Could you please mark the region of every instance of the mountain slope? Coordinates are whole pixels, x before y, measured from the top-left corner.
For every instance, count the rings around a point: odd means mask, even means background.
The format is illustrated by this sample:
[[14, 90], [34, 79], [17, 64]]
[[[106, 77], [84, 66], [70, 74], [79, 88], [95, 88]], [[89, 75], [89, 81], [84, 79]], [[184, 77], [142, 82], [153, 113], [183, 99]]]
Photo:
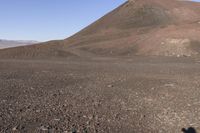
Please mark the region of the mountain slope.
[[123, 5], [107, 15], [88, 27], [83, 30], [74, 36], [74, 43], [70, 43], [72, 47], [86, 50], [90, 52], [94, 52], [95, 54], [120, 55], [132, 55], [136, 54], [141, 55], [164, 55], [168, 56], [172, 55], [177, 56], [186, 55], [196, 55], [198, 51], [192, 49], [198, 47], [199, 42], [200, 10], [200, 4], [191, 2], [187, 2], [171, 0], [167, 1], [161, 0], [149, 0], [148, 2], [143, 0], [133, 0], [128, 2]]
[[3, 50], [0, 51], [0, 57], [12, 58], [25, 57], [42, 57], [46, 58], [53, 57], [66, 57], [69, 55], [75, 55], [83, 57], [98, 56], [123, 56], [142, 55], [175, 56], [197, 56], [200, 52], [200, 4], [188, 1], [166, 0], [130, 0], [125, 3], [100, 19], [71, 37], [64, 40], [47, 42], [36, 46], [29, 46]]

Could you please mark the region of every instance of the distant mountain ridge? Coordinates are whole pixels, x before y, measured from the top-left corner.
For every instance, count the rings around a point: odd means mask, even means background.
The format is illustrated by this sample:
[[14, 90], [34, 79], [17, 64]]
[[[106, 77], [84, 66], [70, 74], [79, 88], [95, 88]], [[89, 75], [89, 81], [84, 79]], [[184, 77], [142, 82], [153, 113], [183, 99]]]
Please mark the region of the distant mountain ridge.
[[12, 40], [0, 39], [0, 49], [8, 48], [22, 46], [33, 44], [40, 43], [38, 41], [30, 40]]

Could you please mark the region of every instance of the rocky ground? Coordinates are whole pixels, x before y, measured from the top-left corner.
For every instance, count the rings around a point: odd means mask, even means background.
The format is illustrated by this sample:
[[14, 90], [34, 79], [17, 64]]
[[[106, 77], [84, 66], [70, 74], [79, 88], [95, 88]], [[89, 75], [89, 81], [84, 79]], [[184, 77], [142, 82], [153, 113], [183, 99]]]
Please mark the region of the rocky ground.
[[135, 58], [107, 58], [64, 60], [0, 60], [0, 133], [7, 133], [76, 133], [166, 133], [181, 133], [182, 128], [194, 127], [196, 131], [200, 131], [200, 63], [197, 59], [183, 58], [133, 57]]

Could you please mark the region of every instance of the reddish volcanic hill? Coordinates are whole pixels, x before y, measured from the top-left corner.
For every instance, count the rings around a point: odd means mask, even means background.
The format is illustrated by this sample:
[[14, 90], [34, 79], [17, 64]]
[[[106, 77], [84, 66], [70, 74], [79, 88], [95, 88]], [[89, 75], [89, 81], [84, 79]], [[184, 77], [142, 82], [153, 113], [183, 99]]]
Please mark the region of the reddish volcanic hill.
[[1, 50], [0, 53], [0, 57], [11, 58], [17, 58], [19, 57], [23, 58], [30, 57], [47, 58], [51, 57], [88, 56], [86, 57], [95, 56], [123, 56], [140, 55], [177, 56], [198, 56], [200, 53], [200, 4], [195, 2], [172, 0], [130, 0], [111, 12], [73, 36], [64, 40], [47, 42], [42, 44], [9, 49]]

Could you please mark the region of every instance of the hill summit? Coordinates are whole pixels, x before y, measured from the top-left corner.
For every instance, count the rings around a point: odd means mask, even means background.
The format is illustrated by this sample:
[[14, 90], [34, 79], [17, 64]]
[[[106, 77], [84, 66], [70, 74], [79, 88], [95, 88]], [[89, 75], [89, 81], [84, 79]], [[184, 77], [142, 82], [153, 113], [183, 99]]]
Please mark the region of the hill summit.
[[36, 45], [15, 48], [3, 50], [0, 51], [0, 57], [16, 58], [21, 57], [25, 58], [28, 57], [42, 57], [46, 58], [53, 57], [84, 56], [90, 57], [91, 56], [132, 56], [136, 55], [147, 56], [196, 56], [200, 55], [200, 4], [195, 2], [186, 1], [170, 0], [130, 0], [87, 27], [71, 37], [63, 40], [46, 42]]

